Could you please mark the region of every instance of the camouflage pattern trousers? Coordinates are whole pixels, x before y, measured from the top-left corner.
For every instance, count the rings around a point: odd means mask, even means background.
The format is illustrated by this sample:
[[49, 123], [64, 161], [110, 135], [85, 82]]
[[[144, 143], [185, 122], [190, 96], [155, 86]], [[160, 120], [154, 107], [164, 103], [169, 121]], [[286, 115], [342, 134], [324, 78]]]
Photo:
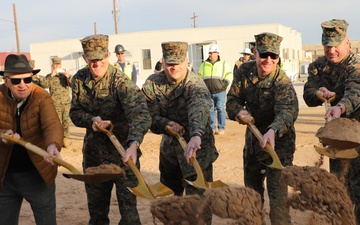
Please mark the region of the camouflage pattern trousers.
[[[256, 154], [244, 154], [244, 178], [245, 186], [253, 189], [261, 195], [261, 199], [264, 206], [264, 181], [266, 176], [266, 184], [269, 197], [270, 207], [270, 212], [269, 214], [272, 225], [291, 225], [290, 211], [287, 202], [287, 197], [288, 193], [287, 184], [280, 182], [281, 170], [274, 169], [264, 166], [273, 163], [271, 158], [261, 161], [258, 160]], [[288, 166], [292, 165], [292, 158], [287, 158], [285, 159], [280, 157], [280, 160], [283, 166]]]
[[[354, 212], [356, 219], [356, 225], [360, 225], [360, 157], [355, 157], [357, 158], [346, 160], [330, 159], [330, 172], [336, 175], [340, 181], [345, 180], [345, 184], [350, 197], [354, 207]], [[359, 154], [359, 149], [357, 149], [357, 150]]]
[[[185, 182], [184, 179], [188, 180], [193, 181], [197, 178], [197, 175], [184, 175], [182, 169], [183, 169], [180, 165], [178, 161], [176, 156], [172, 157], [168, 155], [160, 153], [160, 181], [166, 186], [173, 190], [175, 195], [179, 196], [183, 195], [185, 190], [186, 195], [192, 195], [197, 194], [202, 196], [205, 190], [194, 187]], [[211, 164], [206, 168], [202, 168], [203, 173], [206, 181], [211, 182], [213, 181], [213, 165]], [[208, 213], [204, 216], [206, 217], [205, 221], [207, 225], [211, 225], [212, 221], [212, 213]]]
[[137, 180], [134, 174], [130, 174], [130, 171], [126, 171], [126, 178], [123, 177], [112, 180], [106, 182], [93, 184], [85, 183], [85, 187], [87, 195], [88, 202], [88, 206], [90, 217], [89, 225], [109, 225], [110, 221], [108, 216], [110, 204], [112, 189], [115, 184], [116, 190], [116, 195], [121, 218], [118, 224], [121, 225], [141, 225], [139, 214], [138, 215], [136, 196], [131, 193], [126, 187], [135, 187], [137, 183]]
[[70, 103], [67, 103], [63, 104], [55, 104], [55, 108], [60, 120], [61, 124], [63, 125], [64, 131], [64, 138], [68, 138], [69, 136], [69, 126], [71, 122], [69, 115], [70, 109], [71, 104]]

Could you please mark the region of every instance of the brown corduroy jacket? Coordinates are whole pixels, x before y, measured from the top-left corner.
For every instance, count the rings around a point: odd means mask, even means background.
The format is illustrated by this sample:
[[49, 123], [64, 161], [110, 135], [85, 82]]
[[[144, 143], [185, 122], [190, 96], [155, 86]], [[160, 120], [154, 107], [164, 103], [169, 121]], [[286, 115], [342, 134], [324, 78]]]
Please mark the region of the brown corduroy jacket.
[[[45, 151], [50, 144], [56, 144], [59, 150], [60, 150], [63, 143], [63, 128], [56, 112], [52, 98], [48, 92], [37, 85], [33, 84], [31, 93], [28, 98], [26, 106], [20, 116], [20, 125], [23, 139], [45, 150]], [[16, 132], [16, 123], [15, 114], [17, 110], [17, 103], [9, 94], [8, 88], [3, 83], [0, 87], [0, 128], [2, 131], [10, 129]], [[36, 154], [30, 151], [27, 151], [34, 165], [47, 185], [51, 184], [54, 180], [57, 174], [57, 166], [53, 166], [46, 162], [43, 157]], [[13, 144], [4, 144], [0, 139], [0, 189], [1, 189], [13, 147]]]

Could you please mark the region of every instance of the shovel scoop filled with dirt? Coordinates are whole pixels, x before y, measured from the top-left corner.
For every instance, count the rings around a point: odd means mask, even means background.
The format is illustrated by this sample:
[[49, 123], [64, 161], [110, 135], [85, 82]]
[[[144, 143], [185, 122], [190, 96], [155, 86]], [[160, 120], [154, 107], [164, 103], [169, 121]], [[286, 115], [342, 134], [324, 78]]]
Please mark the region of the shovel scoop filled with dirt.
[[327, 123], [317, 131], [316, 135], [324, 147], [328, 146], [340, 150], [355, 148], [360, 146], [360, 122], [351, 119], [345, 118], [338, 118], [334, 119]]

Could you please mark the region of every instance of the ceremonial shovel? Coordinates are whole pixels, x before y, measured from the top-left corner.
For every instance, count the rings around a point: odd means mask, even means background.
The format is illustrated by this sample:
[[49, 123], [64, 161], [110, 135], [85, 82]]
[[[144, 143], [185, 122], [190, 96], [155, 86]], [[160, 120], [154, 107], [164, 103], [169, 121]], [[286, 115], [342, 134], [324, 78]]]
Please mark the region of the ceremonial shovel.
[[[150, 186], [146, 184], [145, 180], [141, 174], [139, 170], [134, 163], [131, 158], [127, 161], [127, 163], [130, 168], [134, 173], [138, 180], [138, 184], [136, 187], [132, 188], [128, 188], [133, 194], [139, 197], [150, 199], [155, 199], [159, 197], [164, 197], [169, 195], [173, 195], [174, 193], [172, 190], [160, 182]], [[125, 150], [114, 134], [112, 133], [113, 127], [113, 125], [110, 120], [108, 129], [105, 129], [101, 127], [95, 122], [93, 123], [96, 128], [107, 135], [122, 157], [125, 157], [126, 152], [125, 151]]]
[[83, 174], [74, 167], [74, 166], [59, 158], [52, 156], [43, 149], [40, 148], [30, 143], [20, 139], [14, 138], [12, 136], [2, 133], [1, 134], [1, 138], [3, 138], [7, 140], [20, 145], [24, 147], [28, 150], [35, 153], [36, 154], [41, 156], [50, 158], [52, 161], [58, 165], [65, 167], [67, 169], [72, 172], [72, 174], [68, 174], [64, 173], [63, 176], [67, 178], [73, 178], [73, 179], [89, 183], [98, 183], [103, 182], [122, 176], [122, 174], [113, 174], [109, 173], [103, 174], [105, 173], [93, 174]]
[[[345, 159], [350, 159], [358, 157], [359, 155], [356, 150], [357, 149], [351, 148], [353, 149], [337, 149], [330, 146], [330, 148], [329, 149], [322, 147], [314, 145], [315, 150], [320, 154], [327, 156], [330, 158]], [[317, 92], [316, 97], [324, 103], [325, 107], [325, 112], [327, 112], [328, 108], [332, 106], [331, 105], [330, 103], [334, 100], [336, 96], [334, 92], [333, 96], [329, 99], [327, 99], [323, 97], [320, 93], [321, 92]], [[330, 114], [328, 118], [327, 118], [326, 122], [330, 122], [333, 118]], [[339, 127], [340, 131], [338, 132], [341, 132], [341, 127]]]
[[[277, 154], [270, 144], [268, 143], [267, 142], [265, 148], [268, 153], [269, 153], [273, 160], [272, 164], [268, 165], [265, 165], [271, 168], [279, 169], [283, 169], [284, 168], [279, 159]], [[237, 116], [236, 118], [248, 126], [253, 133], [255, 135], [259, 142], [261, 142], [262, 138], [262, 135], [255, 125], [250, 121], [246, 120], [243, 116]]]

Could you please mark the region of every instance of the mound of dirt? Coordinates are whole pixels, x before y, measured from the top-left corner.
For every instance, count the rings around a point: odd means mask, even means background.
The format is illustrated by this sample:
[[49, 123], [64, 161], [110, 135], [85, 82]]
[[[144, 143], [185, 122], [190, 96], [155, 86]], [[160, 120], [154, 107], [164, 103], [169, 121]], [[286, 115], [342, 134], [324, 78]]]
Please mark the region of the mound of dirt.
[[360, 131], [360, 122], [351, 119], [345, 118], [338, 118], [334, 119], [327, 123], [317, 131], [316, 136], [324, 146], [330, 146], [334, 148], [341, 149], [346, 149], [358, 147], [360, 144], [360, 137], [358, 134]]
[[262, 208], [261, 198], [259, 194], [252, 189], [244, 187], [225, 187], [223, 188], [217, 188], [207, 189], [204, 193], [204, 197], [202, 198], [198, 195], [176, 196], [172, 196], [158, 199], [152, 202], [150, 210], [153, 216], [153, 221], [156, 225], [156, 218], [160, 220], [162, 223], [172, 225], [191, 225], [195, 224], [202, 225], [206, 225], [206, 216], [211, 213], [223, 219], [232, 219], [226, 224], [241, 225], [261, 225], [265, 217], [265, 213]]
[[89, 175], [100, 174], [118, 174], [125, 175], [125, 171], [117, 165], [113, 164], [104, 164], [94, 167], [89, 167], [85, 169], [85, 174]]
[[236, 221], [232, 224], [251, 225], [261, 225], [264, 219], [265, 213], [262, 209], [261, 195], [254, 190], [249, 188], [243, 187], [226, 187], [220, 188], [207, 189], [204, 194], [204, 200], [202, 204], [199, 209], [198, 213], [199, 225], [204, 223], [205, 214], [209, 211], [213, 214], [218, 216], [221, 218], [230, 218]]
[[288, 196], [288, 202], [291, 207], [303, 211], [310, 210], [326, 217], [326, 221], [331, 221], [330, 225], [355, 225], [355, 216], [352, 208], [352, 204], [345, 187], [336, 177], [335, 175], [331, 174], [324, 169], [316, 167], [304, 166], [306, 167], [292, 166], [286, 168], [282, 171], [282, 175], [281, 179], [294, 189], [294, 193]]
[[198, 209], [202, 203], [202, 198], [198, 195], [189, 195], [185, 196], [171, 196], [163, 198], [158, 199], [152, 202], [150, 207], [150, 211], [153, 217], [153, 223], [156, 224], [156, 218], [160, 220], [163, 224], [172, 225], [185, 225], [202, 224], [197, 222], [197, 215]]

